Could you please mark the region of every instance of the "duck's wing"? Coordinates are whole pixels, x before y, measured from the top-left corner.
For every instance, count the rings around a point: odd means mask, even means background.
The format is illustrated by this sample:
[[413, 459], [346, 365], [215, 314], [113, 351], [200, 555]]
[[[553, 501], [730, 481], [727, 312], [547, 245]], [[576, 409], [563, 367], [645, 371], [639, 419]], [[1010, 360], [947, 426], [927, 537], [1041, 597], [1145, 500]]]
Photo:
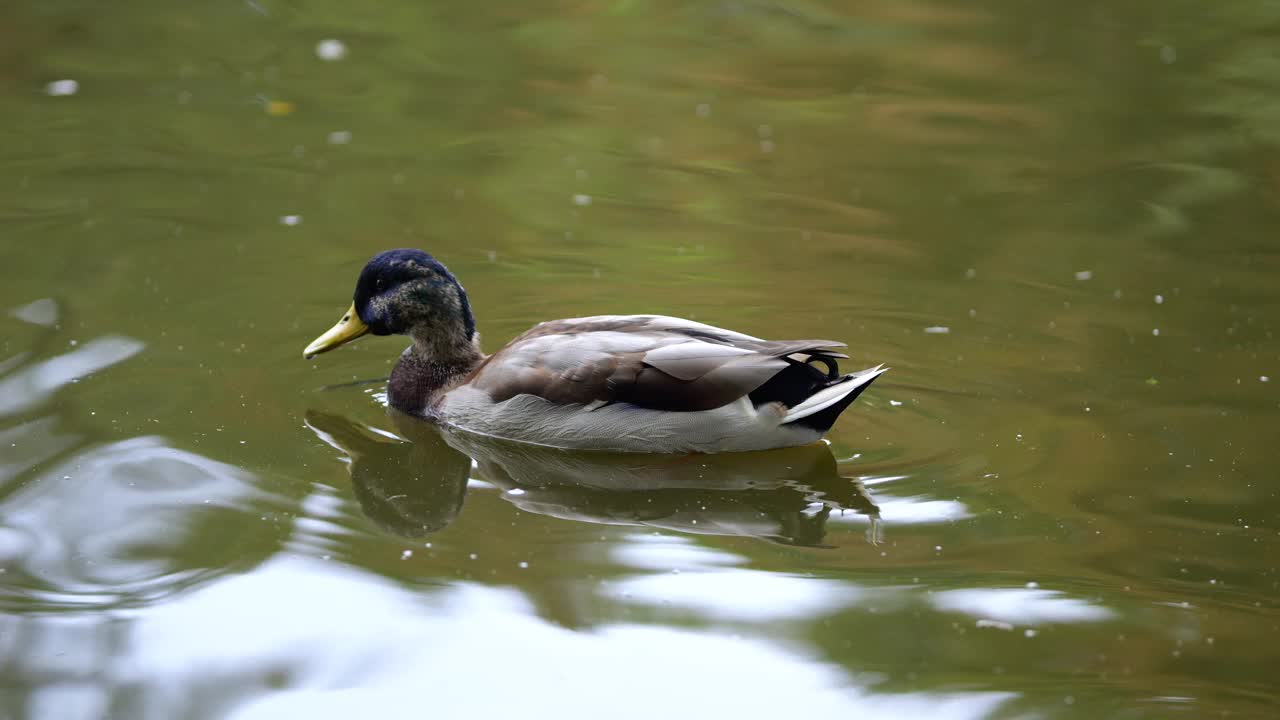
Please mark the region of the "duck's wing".
[[[583, 405], [589, 410], [619, 401], [654, 410], [693, 411], [714, 409], [749, 395], [790, 366], [804, 366], [806, 373], [834, 377], [835, 358], [846, 357], [832, 349], [844, 345], [828, 340], [768, 341], [696, 322], [662, 316], [604, 316], [543, 323], [519, 337], [491, 357], [469, 378], [469, 386], [487, 393], [495, 404], [521, 394], [533, 395], [561, 405]], [[827, 374], [807, 364], [819, 361], [827, 365]]]

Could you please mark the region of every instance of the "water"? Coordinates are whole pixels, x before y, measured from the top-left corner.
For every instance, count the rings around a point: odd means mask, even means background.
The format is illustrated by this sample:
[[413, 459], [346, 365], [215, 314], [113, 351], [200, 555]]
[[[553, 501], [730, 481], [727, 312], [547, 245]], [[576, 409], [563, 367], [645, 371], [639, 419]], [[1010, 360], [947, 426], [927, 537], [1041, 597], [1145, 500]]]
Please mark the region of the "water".
[[[776, 717], [786, 712], [867, 717], [1271, 717], [1277, 704], [1280, 363], [1274, 45], [1275, 9], [1265, 3], [1191, 4], [635, 2], [443, 7], [262, 1], [97, 8], [71, 2], [0, 5], [0, 227], [0, 665], [0, 718], [480, 716], [517, 709], [532, 717]], [[539, 320], [596, 313], [660, 311], [772, 337], [833, 337], [850, 342], [853, 367], [893, 366], [835, 427], [828, 446], [736, 458], [590, 458], [466, 442], [386, 413], [379, 392], [401, 342], [372, 338], [306, 363], [299, 352], [345, 308], [360, 264], [378, 250], [407, 244], [436, 253], [467, 285], [489, 350]]]

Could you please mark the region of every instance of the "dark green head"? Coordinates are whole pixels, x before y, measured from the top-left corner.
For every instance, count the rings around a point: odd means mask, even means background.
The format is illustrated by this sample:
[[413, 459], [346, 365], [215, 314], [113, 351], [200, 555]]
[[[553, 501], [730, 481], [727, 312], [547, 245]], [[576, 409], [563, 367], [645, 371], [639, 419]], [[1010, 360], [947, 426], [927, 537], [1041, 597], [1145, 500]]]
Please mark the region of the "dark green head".
[[443, 331], [460, 321], [465, 338], [468, 342], [475, 334], [475, 321], [465, 291], [448, 269], [428, 253], [414, 249], [396, 249], [380, 253], [368, 262], [359, 276], [353, 298], [358, 315], [373, 335], [412, 334], [414, 329], [421, 328], [429, 333]]
[[470, 346], [475, 341], [475, 322], [466, 293], [450, 271], [428, 253], [414, 249], [396, 249], [380, 253], [365, 265], [357, 281], [352, 306], [335, 327], [312, 342], [303, 353], [308, 357], [328, 351], [368, 333], [376, 335], [404, 334], [413, 336], [415, 341], [442, 348]]

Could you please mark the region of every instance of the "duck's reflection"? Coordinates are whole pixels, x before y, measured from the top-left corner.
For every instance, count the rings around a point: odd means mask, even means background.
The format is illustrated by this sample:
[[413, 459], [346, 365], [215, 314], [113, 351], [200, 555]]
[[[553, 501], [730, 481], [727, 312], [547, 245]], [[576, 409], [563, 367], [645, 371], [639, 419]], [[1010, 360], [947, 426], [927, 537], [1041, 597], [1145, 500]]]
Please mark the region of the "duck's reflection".
[[830, 513], [852, 511], [870, 516], [873, 539], [879, 510], [858, 481], [839, 476], [837, 462], [823, 444], [761, 452], [681, 456], [575, 452], [503, 441], [448, 430], [393, 411], [389, 412], [400, 438], [331, 414], [309, 410], [306, 422], [320, 437], [349, 456], [355, 496], [367, 516], [386, 531], [416, 538], [445, 528], [461, 512], [474, 458], [477, 478], [502, 489], [504, 498], [523, 510], [549, 516], [594, 523], [650, 526], [697, 534], [752, 536], [782, 543], [809, 546], [822, 546]]

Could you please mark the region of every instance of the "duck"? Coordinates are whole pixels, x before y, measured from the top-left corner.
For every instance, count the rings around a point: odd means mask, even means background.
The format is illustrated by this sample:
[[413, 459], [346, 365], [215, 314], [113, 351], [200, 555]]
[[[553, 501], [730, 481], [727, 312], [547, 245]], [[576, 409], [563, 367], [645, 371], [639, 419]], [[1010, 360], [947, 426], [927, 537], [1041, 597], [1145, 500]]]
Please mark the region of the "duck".
[[402, 352], [387, 381], [387, 402], [394, 410], [468, 433], [556, 448], [644, 453], [712, 453], [752, 451], [806, 445], [820, 441], [842, 413], [887, 368], [882, 365], [851, 373], [838, 372], [844, 343], [827, 340], [768, 340], [686, 319], [662, 315], [602, 315], [540, 322], [492, 354], [484, 354], [467, 292], [445, 265], [423, 250], [404, 248], [385, 251], [369, 260], [358, 276], [350, 307], [332, 328], [315, 339], [302, 351], [306, 360], [366, 336], [407, 335], [413, 342]]

